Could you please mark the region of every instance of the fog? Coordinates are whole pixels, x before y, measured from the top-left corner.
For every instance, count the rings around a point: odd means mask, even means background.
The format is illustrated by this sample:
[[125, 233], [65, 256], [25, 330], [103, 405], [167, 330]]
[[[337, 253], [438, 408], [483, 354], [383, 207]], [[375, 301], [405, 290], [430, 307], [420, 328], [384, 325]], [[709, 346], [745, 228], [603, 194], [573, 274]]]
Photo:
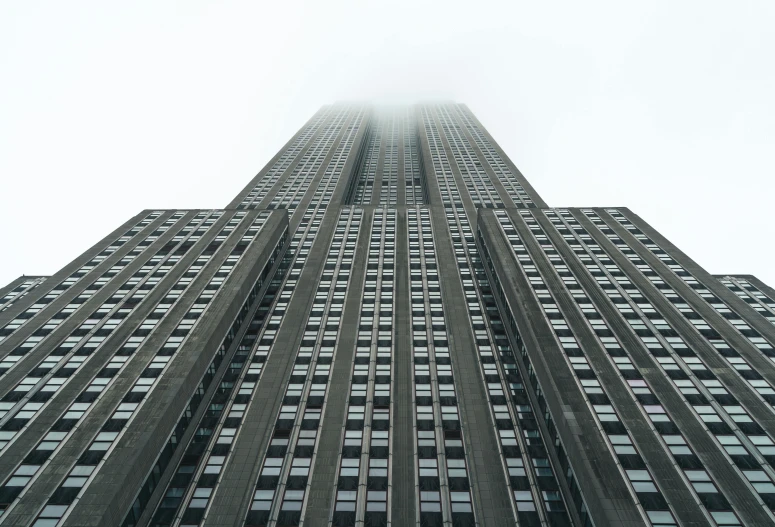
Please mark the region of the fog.
[[70, 1], [26, 1], [0, 4], [0, 286], [21, 275], [53, 273], [143, 208], [222, 208], [321, 105], [344, 99], [397, 103], [449, 98], [468, 105], [550, 206], [628, 206], [713, 273], [750, 273], [775, 286], [772, 214], [775, 125], [775, 2], [467, 2], [447, 1], [336, 2]]

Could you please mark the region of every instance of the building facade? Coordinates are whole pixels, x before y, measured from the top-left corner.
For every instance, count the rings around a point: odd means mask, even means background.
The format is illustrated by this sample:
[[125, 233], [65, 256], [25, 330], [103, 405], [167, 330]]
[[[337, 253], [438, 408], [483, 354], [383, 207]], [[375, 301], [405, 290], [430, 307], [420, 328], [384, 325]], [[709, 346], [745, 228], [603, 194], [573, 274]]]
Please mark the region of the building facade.
[[627, 208], [549, 208], [465, 105], [444, 103], [395, 108], [340, 103], [319, 110], [224, 210], [144, 210], [51, 277], [21, 277], [0, 292], [0, 526], [225, 526], [269, 527], [419, 526], [775, 526], [775, 291], [751, 276], [712, 276]]

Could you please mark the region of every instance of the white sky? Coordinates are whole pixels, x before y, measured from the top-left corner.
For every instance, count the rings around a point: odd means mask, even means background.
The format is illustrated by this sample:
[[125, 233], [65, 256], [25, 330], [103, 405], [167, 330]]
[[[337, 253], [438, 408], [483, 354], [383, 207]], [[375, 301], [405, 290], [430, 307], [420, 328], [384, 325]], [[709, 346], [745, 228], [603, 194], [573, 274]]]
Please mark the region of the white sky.
[[222, 208], [321, 105], [345, 98], [409, 103], [418, 99], [443, 98], [467, 103], [550, 206], [629, 206], [712, 273], [752, 273], [775, 286], [773, 227], [775, 149], [775, 2], [663, 1], [640, 2], [394, 1], [387, 2], [281, 1], [24, 1], [1, 3], [0, 9], [0, 285], [24, 274], [51, 274], [143, 208]]

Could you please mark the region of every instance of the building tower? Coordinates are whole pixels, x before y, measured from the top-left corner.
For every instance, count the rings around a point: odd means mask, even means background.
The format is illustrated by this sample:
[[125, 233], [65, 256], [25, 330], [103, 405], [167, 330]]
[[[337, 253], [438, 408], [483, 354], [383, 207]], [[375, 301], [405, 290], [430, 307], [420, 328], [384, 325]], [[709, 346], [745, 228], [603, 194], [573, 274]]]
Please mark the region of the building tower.
[[702, 526], [775, 525], [775, 292], [752, 276], [712, 276], [627, 208], [549, 208], [465, 105], [444, 103], [391, 108], [339, 103], [319, 110], [224, 210], [143, 210], [51, 277], [23, 277], [0, 290], [0, 526], [311, 527]]

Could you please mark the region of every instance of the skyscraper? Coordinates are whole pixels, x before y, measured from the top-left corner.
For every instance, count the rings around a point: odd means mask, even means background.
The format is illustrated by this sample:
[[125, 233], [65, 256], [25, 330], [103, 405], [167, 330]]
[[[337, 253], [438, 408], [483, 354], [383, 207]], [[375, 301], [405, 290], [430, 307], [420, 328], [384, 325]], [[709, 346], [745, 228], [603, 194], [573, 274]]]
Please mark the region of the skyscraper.
[[23, 277], [0, 291], [0, 526], [453, 526], [694, 526], [775, 525], [775, 292], [751, 276], [712, 276], [627, 208], [549, 208], [466, 106], [450, 103], [394, 108], [339, 103], [318, 111], [224, 210], [144, 210], [51, 277]]

